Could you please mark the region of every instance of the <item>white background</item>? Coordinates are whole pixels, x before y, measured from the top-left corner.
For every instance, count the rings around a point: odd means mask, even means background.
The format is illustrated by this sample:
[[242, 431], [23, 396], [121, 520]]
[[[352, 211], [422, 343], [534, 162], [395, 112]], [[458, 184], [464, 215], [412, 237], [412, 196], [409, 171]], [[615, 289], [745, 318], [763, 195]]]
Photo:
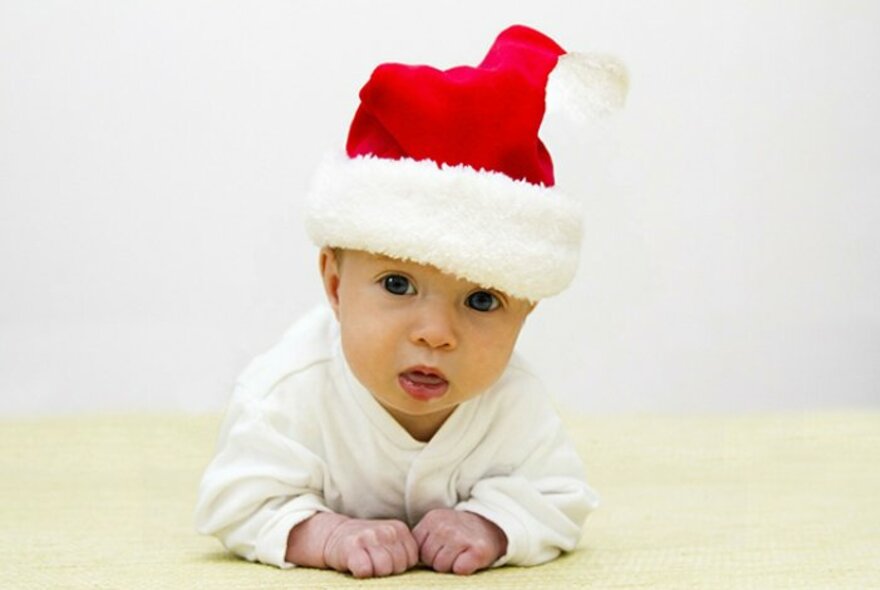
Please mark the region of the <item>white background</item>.
[[222, 409], [235, 378], [251, 357], [270, 346], [293, 320], [320, 299], [315, 250], [301, 230], [300, 199], [323, 152], [341, 148], [362, 85], [379, 62], [427, 63], [442, 68], [479, 62], [498, 32], [517, 21], [543, 30], [568, 49], [610, 52], [628, 64], [632, 86], [626, 111], [601, 125], [583, 129], [548, 122], [545, 139], [557, 163], [558, 184], [582, 195], [587, 211], [581, 270], [568, 292], [541, 303], [522, 335], [520, 349], [544, 375], [561, 403], [589, 412], [742, 412], [880, 406], [880, 4], [873, 2], [440, 2], [14, 1], [0, 3], [0, 415], [148, 410], [212, 411]]

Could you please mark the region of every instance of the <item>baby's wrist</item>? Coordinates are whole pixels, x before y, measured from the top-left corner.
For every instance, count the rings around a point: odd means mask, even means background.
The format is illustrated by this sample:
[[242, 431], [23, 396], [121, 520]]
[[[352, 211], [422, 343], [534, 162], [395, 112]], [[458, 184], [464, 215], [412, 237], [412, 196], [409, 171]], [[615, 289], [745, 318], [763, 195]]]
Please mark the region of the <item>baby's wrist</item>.
[[503, 530], [496, 524], [492, 521], [476, 513], [468, 512], [476, 516], [477, 516], [484, 526], [487, 532], [487, 534], [497, 551], [496, 558], [499, 558], [507, 553], [508, 541], [507, 537]]
[[325, 551], [328, 539], [337, 528], [350, 518], [346, 516], [331, 512], [318, 512], [312, 516], [291, 529], [288, 538], [286, 557], [286, 561], [302, 567], [326, 568]]

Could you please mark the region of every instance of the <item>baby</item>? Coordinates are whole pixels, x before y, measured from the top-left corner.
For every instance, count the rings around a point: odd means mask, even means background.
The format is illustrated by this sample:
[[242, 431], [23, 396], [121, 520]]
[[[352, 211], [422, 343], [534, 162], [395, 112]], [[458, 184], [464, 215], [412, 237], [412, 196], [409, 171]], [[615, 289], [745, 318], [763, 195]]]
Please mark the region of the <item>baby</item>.
[[581, 234], [578, 203], [555, 190], [551, 157], [536, 135], [544, 113], [547, 77], [575, 80], [594, 97], [621, 88], [625, 80], [618, 64], [565, 53], [555, 42], [535, 30], [517, 25], [502, 32], [480, 66], [445, 69], [395, 64], [380, 65], [360, 93], [361, 105], [351, 125], [345, 156], [329, 160], [319, 169], [306, 212], [308, 232], [320, 249], [320, 272], [329, 305], [319, 307], [294, 324], [275, 347], [255, 359], [238, 380], [221, 430], [217, 452], [201, 482], [196, 519], [200, 532], [216, 535], [228, 549], [246, 558], [283, 567], [330, 568], [362, 577], [397, 575], [420, 563], [439, 572], [466, 574], [505, 564], [535, 565], [576, 548], [585, 518], [598, 502], [585, 480], [582, 465], [539, 381], [513, 351], [522, 326], [540, 299], [563, 290], [574, 274]]

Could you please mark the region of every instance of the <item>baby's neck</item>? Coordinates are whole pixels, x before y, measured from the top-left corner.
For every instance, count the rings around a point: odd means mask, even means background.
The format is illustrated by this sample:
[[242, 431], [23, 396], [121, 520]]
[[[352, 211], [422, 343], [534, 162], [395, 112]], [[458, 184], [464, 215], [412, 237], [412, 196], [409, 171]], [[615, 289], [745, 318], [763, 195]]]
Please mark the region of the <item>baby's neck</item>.
[[454, 411], [456, 407], [446, 408], [437, 412], [429, 414], [416, 416], [402, 413], [383, 404], [386, 410], [410, 435], [414, 439], [421, 442], [429, 442], [446, 421], [446, 420]]

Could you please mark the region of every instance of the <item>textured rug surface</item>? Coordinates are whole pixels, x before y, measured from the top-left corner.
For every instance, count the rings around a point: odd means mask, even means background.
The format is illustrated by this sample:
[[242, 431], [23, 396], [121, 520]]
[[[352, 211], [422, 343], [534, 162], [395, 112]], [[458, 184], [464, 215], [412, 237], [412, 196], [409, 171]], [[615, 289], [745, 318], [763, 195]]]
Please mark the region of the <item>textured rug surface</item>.
[[602, 506], [589, 518], [579, 550], [549, 564], [531, 568], [502, 568], [463, 578], [418, 569], [397, 577], [360, 581], [338, 573], [305, 569], [283, 571], [229, 557], [215, 539], [197, 536], [192, 527], [192, 511], [200, 473], [212, 454], [219, 416], [137, 415], [0, 421], [0, 588], [86, 588], [90, 589], [223, 588], [535, 588], [880, 589], [880, 413], [837, 412], [739, 417], [570, 416], [566, 419], [588, 466], [590, 481], [602, 496]]

